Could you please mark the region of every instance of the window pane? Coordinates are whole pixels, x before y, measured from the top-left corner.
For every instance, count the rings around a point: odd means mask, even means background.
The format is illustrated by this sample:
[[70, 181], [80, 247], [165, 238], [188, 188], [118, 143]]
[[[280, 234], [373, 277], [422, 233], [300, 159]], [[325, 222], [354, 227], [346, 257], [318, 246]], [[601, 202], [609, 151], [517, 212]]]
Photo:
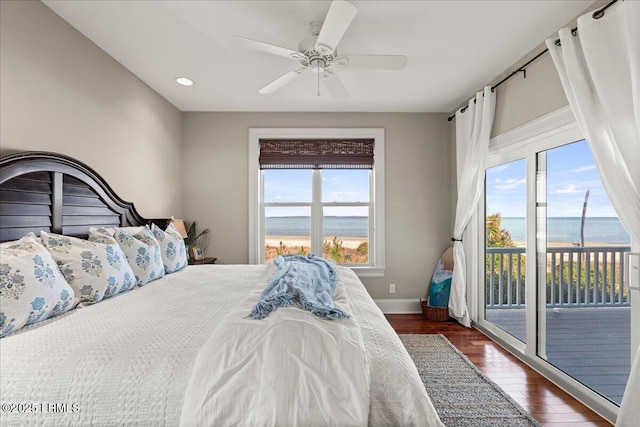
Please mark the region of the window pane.
[[525, 278], [526, 272], [526, 163], [525, 158], [497, 166], [486, 170], [485, 208], [486, 214], [485, 240], [486, 254], [485, 279], [485, 319], [521, 341], [526, 342]]
[[336, 263], [343, 264], [368, 264], [369, 260], [369, 224], [368, 217], [369, 207], [327, 207], [323, 208], [323, 257], [333, 259]]
[[322, 169], [322, 187], [323, 189], [322, 202], [369, 202], [369, 177], [371, 172], [368, 170], [351, 169], [345, 170]]
[[312, 170], [264, 170], [264, 203], [272, 203], [276, 202], [289, 203], [311, 202], [312, 198]]
[[546, 215], [540, 210], [541, 221], [538, 225], [538, 235], [543, 236], [542, 247], [538, 248], [546, 262], [542, 267], [547, 279], [540, 282], [540, 292], [546, 293], [546, 309], [544, 313], [545, 340], [538, 353], [550, 363], [615, 403], [620, 404], [630, 370], [630, 294], [624, 279], [624, 253], [630, 250], [630, 237], [614, 211], [603, 188], [587, 143], [584, 140], [538, 153], [539, 170], [546, 168], [546, 190], [542, 189], [546, 202]]
[[311, 244], [310, 235], [310, 207], [267, 207], [265, 210], [265, 262], [279, 255], [292, 254], [299, 254], [306, 255], [310, 253]]

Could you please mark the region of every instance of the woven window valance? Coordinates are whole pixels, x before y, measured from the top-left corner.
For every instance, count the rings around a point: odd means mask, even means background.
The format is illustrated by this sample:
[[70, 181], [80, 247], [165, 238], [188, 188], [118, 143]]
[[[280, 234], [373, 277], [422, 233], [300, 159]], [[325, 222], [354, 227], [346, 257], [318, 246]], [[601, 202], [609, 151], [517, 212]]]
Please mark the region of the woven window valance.
[[374, 139], [260, 139], [260, 154], [259, 161], [261, 169], [372, 169], [374, 162]]

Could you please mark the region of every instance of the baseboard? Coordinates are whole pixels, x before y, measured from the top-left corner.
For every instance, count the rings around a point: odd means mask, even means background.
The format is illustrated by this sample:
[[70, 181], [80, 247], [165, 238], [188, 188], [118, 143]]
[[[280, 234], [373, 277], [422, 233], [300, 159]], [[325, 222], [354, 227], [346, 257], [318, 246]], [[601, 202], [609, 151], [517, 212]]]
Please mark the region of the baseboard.
[[388, 314], [398, 314], [421, 313], [421, 309], [420, 302], [417, 298], [413, 299], [376, 299], [374, 300], [383, 313]]

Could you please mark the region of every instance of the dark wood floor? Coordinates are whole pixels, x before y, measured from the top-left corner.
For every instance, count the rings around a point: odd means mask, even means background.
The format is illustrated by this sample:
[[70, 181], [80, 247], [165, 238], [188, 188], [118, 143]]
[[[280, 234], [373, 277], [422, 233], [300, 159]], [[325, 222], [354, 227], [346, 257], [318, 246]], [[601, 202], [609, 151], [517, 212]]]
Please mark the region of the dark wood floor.
[[442, 334], [463, 353], [487, 376], [496, 383], [536, 419], [544, 427], [594, 426], [610, 426], [611, 424], [520, 361], [476, 329], [464, 327], [455, 322], [439, 322], [426, 320], [421, 314], [399, 314], [386, 316], [398, 334]]

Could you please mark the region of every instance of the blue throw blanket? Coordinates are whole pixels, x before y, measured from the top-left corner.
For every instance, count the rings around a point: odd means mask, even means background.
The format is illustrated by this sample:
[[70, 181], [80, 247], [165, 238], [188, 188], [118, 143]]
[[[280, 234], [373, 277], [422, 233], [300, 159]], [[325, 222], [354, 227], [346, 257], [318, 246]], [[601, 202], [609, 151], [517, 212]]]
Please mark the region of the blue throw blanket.
[[335, 307], [331, 296], [334, 292], [337, 279], [336, 271], [331, 262], [312, 254], [306, 257], [295, 255], [278, 256], [273, 260], [277, 267], [276, 273], [271, 283], [266, 287], [257, 303], [249, 315], [255, 319], [262, 319], [279, 306], [285, 307], [297, 304], [310, 311], [317, 316], [328, 319], [335, 319], [349, 317], [348, 313]]

